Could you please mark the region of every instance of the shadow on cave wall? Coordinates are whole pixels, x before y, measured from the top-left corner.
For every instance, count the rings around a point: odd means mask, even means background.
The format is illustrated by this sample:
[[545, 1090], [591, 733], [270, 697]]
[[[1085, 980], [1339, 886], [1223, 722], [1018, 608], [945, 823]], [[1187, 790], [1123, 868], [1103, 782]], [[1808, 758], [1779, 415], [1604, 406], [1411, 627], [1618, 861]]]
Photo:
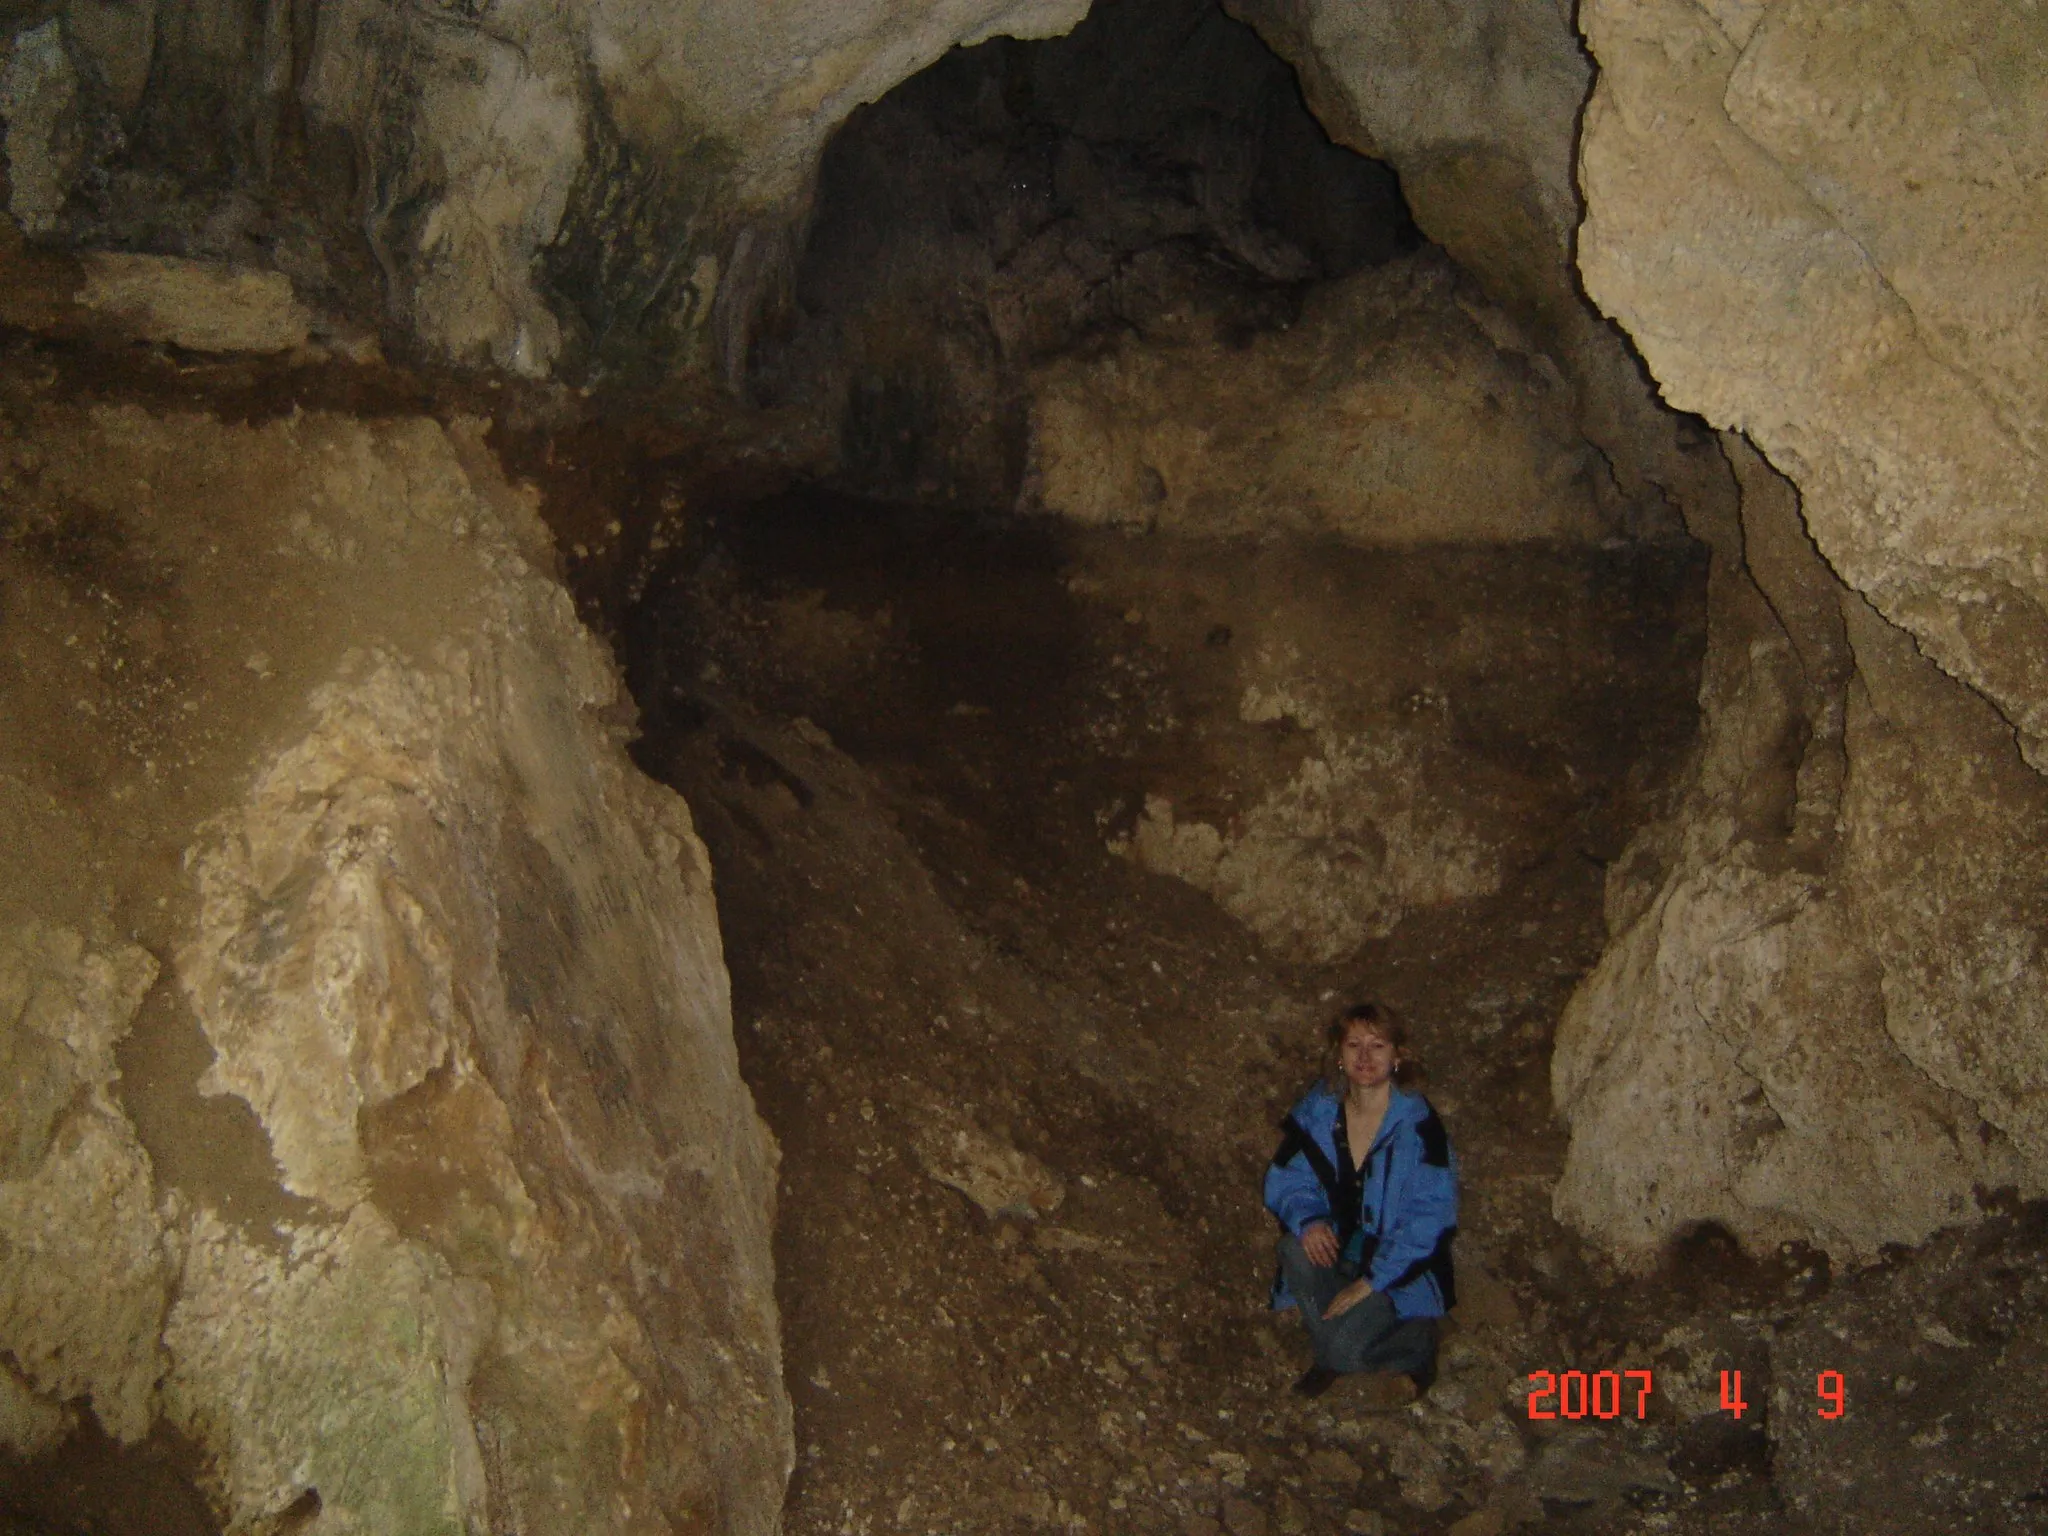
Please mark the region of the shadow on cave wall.
[[1390, 167], [1333, 144], [1304, 101], [1293, 69], [1212, 0], [1119, 0], [1099, 6], [1068, 36], [1040, 43], [1003, 39], [953, 52], [847, 122], [827, 151], [793, 302], [756, 347], [749, 385], [760, 402], [801, 408], [837, 436], [841, 488], [872, 495], [985, 506], [1010, 504], [1025, 473], [1024, 373], [1035, 364], [1127, 331], [1158, 339], [1210, 334], [1232, 346], [1293, 322], [1307, 287], [1411, 251], [1422, 243]]

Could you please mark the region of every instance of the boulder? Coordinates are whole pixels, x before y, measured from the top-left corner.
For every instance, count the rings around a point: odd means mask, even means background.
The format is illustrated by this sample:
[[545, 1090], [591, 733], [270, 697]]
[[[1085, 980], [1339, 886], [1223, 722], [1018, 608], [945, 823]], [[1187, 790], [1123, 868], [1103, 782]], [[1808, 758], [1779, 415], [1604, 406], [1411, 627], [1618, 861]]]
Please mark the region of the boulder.
[[472, 1530], [774, 1531], [791, 1457], [769, 1254], [775, 1151], [739, 1078], [707, 860], [683, 803], [626, 763], [617, 673], [558, 585], [531, 497], [503, 482], [473, 423], [361, 422], [314, 413], [252, 424], [37, 398], [15, 385], [0, 460], [8, 491], [4, 654], [20, 662], [0, 756], [0, 1037], [21, 1085], [0, 1128], [0, 1333], [11, 1364], [0, 1423], [17, 1453], [47, 1448], [76, 1404], [119, 1441], [172, 1425], [201, 1451], [207, 1493], [229, 1528]]

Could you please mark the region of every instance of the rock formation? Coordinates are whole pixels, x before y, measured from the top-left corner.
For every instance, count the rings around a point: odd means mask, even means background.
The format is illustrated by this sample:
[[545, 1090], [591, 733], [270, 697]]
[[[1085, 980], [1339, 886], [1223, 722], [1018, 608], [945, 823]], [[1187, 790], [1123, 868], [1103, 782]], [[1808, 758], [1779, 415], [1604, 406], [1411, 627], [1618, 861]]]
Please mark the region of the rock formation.
[[1582, 18], [1603, 73], [1587, 109], [1581, 171], [1588, 211], [1580, 258], [1591, 297], [1631, 331], [1669, 403], [1745, 434], [1798, 484], [1812, 538], [1835, 570], [1948, 671], [1984, 694], [2012, 724], [2031, 762], [2048, 768], [2048, 621], [2043, 618], [2044, 429], [2048, 429], [2048, 385], [2038, 364], [2044, 329], [2041, 171], [2048, 120], [2048, 18], [2003, 4], [1842, 6], [1796, 1], [1707, 5], [1601, 1]]
[[[1554, 1081], [1576, 1137], [1558, 1209], [1638, 1259], [1693, 1221], [1719, 1220], [1754, 1240], [1799, 1235], [1860, 1256], [1972, 1215], [1977, 1186], [2048, 1181], [2028, 1102], [2048, 1068], [2029, 987], [2048, 922], [2028, 873], [2042, 830], [2036, 792], [2044, 639], [2033, 532], [2041, 491], [2039, 370], [2022, 363], [2040, 327], [2037, 159], [2044, 102], [2041, 23], [2007, 9], [1603, 1], [1580, 13], [1599, 84], [1562, 8], [1479, 4], [1335, 6], [1308, 0], [1244, 0], [1233, 6], [1301, 67], [1311, 102], [1338, 138], [1395, 164], [1417, 220], [1548, 345], [1579, 391], [1579, 423], [1628, 490], [1658, 495], [1717, 553], [1702, 757], [1689, 803], [1621, 865], [1609, 884], [1616, 944], [1582, 994], [1560, 1041]], [[1667, 403], [1748, 435], [1770, 464], [1731, 439], [1741, 493], [1637, 384], [1616, 341], [1575, 294], [1580, 271], [1592, 300], [1629, 332]]]
[[[94, 244], [138, 242], [197, 258], [262, 254], [311, 286], [379, 297], [400, 331], [457, 360], [546, 374], [569, 345], [717, 361], [737, 372], [756, 311], [792, 261], [819, 152], [842, 119], [960, 42], [1065, 31], [1087, 10], [1082, 0], [917, 0], [911, 4], [735, 0], [688, 8], [612, 0], [562, 7], [521, 3], [424, 11], [355, 0], [299, 5], [177, 7], [79, 0], [9, 38], [0, 57], [0, 105], [13, 172], [9, 209], [30, 234]], [[299, 176], [310, 178], [312, 197], [286, 197]]]
[[1687, 1224], [1711, 1219], [1757, 1245], [1797, 1237], [1859, 1259], [1974, 1216], [1980, 1189], [2039, 1184], [2040, 1006], [2029, 979], [2038, 963], [2042, 850], [2048, 829], [2048, 788], [2020, 761], [2009, 732], [1987, 704], [1946, 677], [1829, 571], [1804, 535], [1792, 488], [1734, 437], [1726, 449], [1743, 473], [1740, 503], [1694, 521], [1716, 550], [1702, 704], [1706, 733], [1689, 793], [1674, 818], [1644, 834], [1609, 873], [1608, 916], [1615, 941], [1564, 1017], [1552, 1070], [1557, 1100], [1573, 1125], [1573, 1149], [1556, 1197], [1559, 1214], [1641, 1262]]
[[1752, 1238], [1804, 1234], [1857, 1256], [1973, 1216], [1983, 1187], [2048, 1185], [2048, 1150], [2036, 1109], [2048, 1072], [2037, 984], [2048, 917], [2040, 896], [2040, 851], [2048, 825], [2037, 730], [2043, 633], [2034, 540], [2041, 494], [2039, 374], [2013, 362], [2040, 323], [2035, 202], [2023, 191], [2044, 105], [2041, 23], [2004, 7], [1908, 8], [1600, 3], [1583, 14], [1603, 74], [1587, 112], [1581, 174], [1589, 210], [1580, 253], [1590, 292], [1637, 336], [1668, 400], [1747, 435], [1793, 478], [1797, 493], [1730, 438], [1743, 483], [1740, 531], [1696, 499], [1692, 526], [1716, 548], [1718, 597], [1704, 698], [1708, 740], [1691, 806], [1609, 888], [1617, 942], [1575, 1005], [1559, 1044], [1554, 1081], [1576, 1135], [1559, 1211], [1635, 1254], [1689, 1220], [1715, 1219]]
[[1210, 536], [1240, 536], [1286, 530], [1367, 545], [1591, 540], [1608, 531], [1598, 490], [1611, 484], [1605, 466], [1574, 429], [1569, 389], [1545, 354], [1518, 336], [1512, 321], [1473, 294], [1458, 296], [1454, 276], [1438, 261], [1415, 259], [1359, 273], [1312, 295], [1299, 322], [1234, 349], [1208, 337], [1173, 342], [1124, 339], [1098, 357], [1061, 359], [1031, 379], [1031, 477], [1025, 492], [1047, 511], [1090, 525], [1153, 527]]
[[1658, 406], [1625, 340], [1584, 303], [1574, 257], [1580, 202], [1574, 180], [1579, 118], [1593, 74], [1567, 4], [1493, 0], [1229, 0], [1229, 10], [1251, 22], [1299, 70], [1308, 101], [1338, 141], [1394, 165], [1419, 226], [1483, 283], [1490, 297], [1512, 314], [1571, 381], [1579, 430], [1606, 455], [1621, 489], [1638, 504], [1633, 521], [1645, 531], [1675, 531], [1686, 471], [1678, 452], [1683, 425]]
[[17, 1454], [48, 1448], [81, 1411], [122, 1443], [173, 1425], [202, 1451], [207, 1491], [232, 1528], [471, 1530], [774, 1530], [791, 1454], [767, 1251], [775, 1154], [738, 1076], [708, 866], [683, 805], [623, 761], [617, 677], [558, 587], [530, 498], [505, 485], [472, 423], [299, 416], [256, 425], [71, 402], [14, 385], [4, 441], [7, 706], [0, 812], [11, 867], [0, 893], [0, 1038], [13, 1069], [0, 1188], [0, 1339], [11, 1362], [0, 1425]]
[[[1683, 741], [1659, 740], [1654, 720], [1680, 720], [1698, 633], [1687, 621], [1697, 568], [1686, 559], [1643, 560], [1569, 547], [1358, 549], [1328, 538], [1302, 548], [1157, 536], [1096, 538], [1075, 546], [1075, 590], [1137, 614], [1154, 653], [1132, 657], [1113, 690], [1147, 698], [1165, 676], [1192, 675], [1149, 712], [1161, 717], [1156, 738], [1135, 744], [1104, 734], [1097, 750], [1105, 761], [1134, 748], [1140, 794], [1111, 830], [1112, 851], [1204, 891], [1278, 955], [1310, 964], [1340, 965], [1411, 917], [1494, 895], [1523, 871], [1591, 845], [1618, 848], [1642, 811], [1623, 809], [1630, 779], [1661, 780], [1683, 762]], [[1642, 634], [1677, 632], [1654, 663], [1638, 653]], [[1581, 814], [1590, 797], [1624, 830], [1598, 828]]]

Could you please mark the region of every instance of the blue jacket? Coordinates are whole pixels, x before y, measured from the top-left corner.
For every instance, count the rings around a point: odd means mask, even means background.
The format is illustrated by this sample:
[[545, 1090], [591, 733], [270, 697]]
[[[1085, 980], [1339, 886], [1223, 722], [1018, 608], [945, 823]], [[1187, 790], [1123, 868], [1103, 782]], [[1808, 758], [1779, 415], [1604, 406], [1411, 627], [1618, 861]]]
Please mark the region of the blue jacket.
[[[1363, 1169], [1357, 1227], [1345, 1252], [1358, 1262], [1374, 1290], [1386, 1292], [1401, 1318], [1441, 1317], [1455, 1298], [1449, 1250], [1457, 1223], [1458, 1167], [1442, 1122], [1424, 1097], [1395, 1088]], [[1335, 1139], [1341, 1101], [1320, 1084], [1297, 1104], [1283, 1124], [1283, 1139], [1264, 1177], [1264, 1203], [1295, 1237], [1318, 1220], [1342, 1228], [1331, 1208], [1337, 1170], [1343, 1163]], [[1279, 1309], [1295, 1304], [1277, 1279], [1272, 1303]]]

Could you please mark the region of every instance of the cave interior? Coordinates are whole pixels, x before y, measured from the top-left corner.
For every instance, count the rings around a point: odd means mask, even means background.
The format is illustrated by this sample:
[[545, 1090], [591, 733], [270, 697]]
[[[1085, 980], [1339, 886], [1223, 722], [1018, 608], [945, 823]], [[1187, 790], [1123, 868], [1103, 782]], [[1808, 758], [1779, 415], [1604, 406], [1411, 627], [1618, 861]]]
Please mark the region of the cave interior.
[[[12, 175], [0, 311], [0, 772], [25, 853], [0, 906], [0, 1005], [20, 1077], [0, 1236], [56, 1276], [67, 1151], [113, 1135], [146, 1186], [157, 1301], [125, 1418], [89, 1341], [119, 1330], [0, 1263], [0, 1518], [21, 1535], [354, 1531], [420, 1506], [419, 1531], [1427, 1533], [1852, 1531], [1902, 1446], [1931, 1489], [1897, 1529], [2032, 1530], [2048, 1493], [2048, 1411], [2031, 1402], [2048, 1225], [2015, 1116], [1877, 1060], [1900, 983], [1876, 963], [1894, 891], [1924, 866], [1866, 851], [1886, 787], [1939, 837], [2009, 841], [1986, 891], [2027, 889], [2047, 807], [2009, 722], [1840, 578], [1803, 521], [1790, 462], [1661, 399], [1651, 366], [1576, 282], [1541, 290], [1544, 232], [1471, 170], [1471, 215], [1432, 220], [1309, 71], [1268, 44], [1288, 6], [1103, 0], [1058, 35], [962, 43], [843, 118], [762, 265], [728, 254], [717, 341], [685, 344], [680, 193], [603, 129], [530, 270], [562, 338], [552, 365], [448, 356], [392, 292], [472, 250], [426, 237], [430, 181], [293, 106], [329, 5], [262, 7], [299, 77], [177, 72], [212, 44], [163, 16], [125, 117], [117, 78], [30, 69], [121, 8], [12, 5], [0, 95]], [[1335, 1008], [1369, 996], [1399, 1009], [1460, 1159], [1459, 1300], [1421, 1400], [1289, 1396], [1306, 1345], [1268, 1301], [1275, 1231], [1257, 1184]], [[1948, 1138], [1943, 1186], [1906, 1215], [1849, 1151], [1836, 1186], [1801, 1185], [1841, 1118], [1868, 1121], [1905, 1096]], [[1839, 925], [1783, 940], [1809, 992], [1781, 1007], [1693, 959], [1810, 910]], [[317, 1298], [361, 1244], [409, 1255], [432, 1327]], [[140, 952], [117, 1041], [47, 1063], [36, 998], [119, 993]], [[317, 316], [289, 346], [203, 340], [268, 298], [192, 274], [262, 268]], [[1645, 1412], [1537, 1414], [1532, 1372], [1657, 1380]], [[1797, 1020], [1854, 993], [1876, 1033], [1806, 1064]], [[185, 264], [167, 297], [87, 302], [118, 279], [79, 252]], [[1611, 1022], [1671, 995], [1697, 1027], [1642, 1045]], [[26, 202], [34, 124], [73, 177], [61, 199]], [[350, 1445], [419, 1445], [418, 1486]], [[304, 1429], [289, 1397], [373, 1405]], [[99, 1173], [83, 1211], [129, 1210], [129, 1186]], [[1694, 995], [1764, 1020], [1741, 1042]], [[466, 645], [456, 684], [406, 682]], [[246, 1335], [231, 1318], [298, 1287]]]

